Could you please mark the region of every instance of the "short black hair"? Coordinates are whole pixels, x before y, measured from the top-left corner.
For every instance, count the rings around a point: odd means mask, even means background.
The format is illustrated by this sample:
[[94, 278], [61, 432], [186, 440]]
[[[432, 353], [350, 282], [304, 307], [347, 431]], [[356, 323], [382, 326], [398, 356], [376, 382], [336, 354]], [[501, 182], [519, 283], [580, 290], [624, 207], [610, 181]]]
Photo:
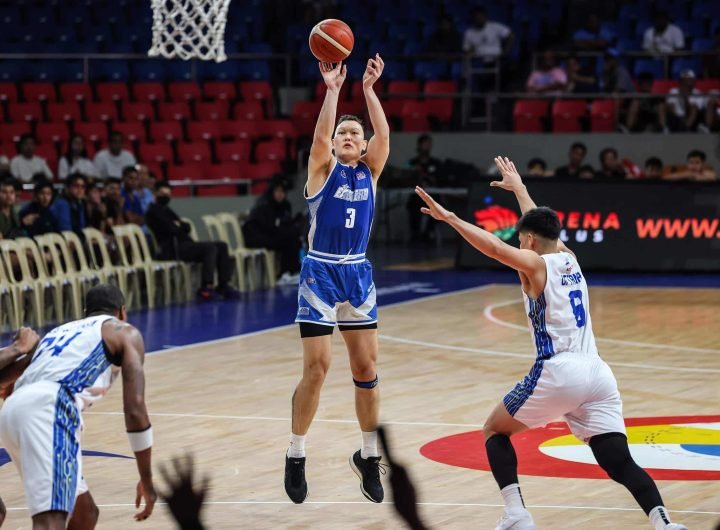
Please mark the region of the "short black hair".
[[133, 172], [138, 172], [138, 171], [135, 165], [127, 165], [129, 166], [125, 166], [122, 170], [122, 177], [124, 177]]
[[418, 146], [422, 143], [428, 140], [432, 140], [432, 136], [426, 133], [422, 133], [417, 139], [417, 144]]
[[542, 168], [544, 172], [547, 168], [547, 165], [545, 161], [541, 158], [535, 157], [530, 160], [527, 165], [527, 169], [531, 169], [533, 166], [540, 165]]
[[34, 193], [37, 193], [44, 189], [49, 188], [52, 190], [50, 191], [54, 190], [52, 182], [46, 179], [37, 182], [34, 187], [33, 190]]
[[21, 135], [18, 141], [19, 146], [29, 139], [36, 141], [34, 135], [30, 133], [26, 133]]
[[120, 179], [116, 177], [109, 177], [105, 179], [105, 188], [109, 185], [114, 184], [120, 185], [122, 184], [121, 179]]
[[166, 188], [171, 189], [171, 186], [169, 182], [165, 180], [160, 180], [155, 183], [154, 188], [157, 191], [161, 189]]
[[66, 182], [66, 187], [70, 187], [71, 186], [77, 181], [82, 181], [86, 184], [87, 183], [87, 179], [86, 178], [83, 174], [79, 173], [73, 173], [67, 177]]
[[618, 152], [615, 148], [609, 147], [607, 147], [602, 150], [599, 155], [599, 160], [601, 164], [602, 164], [606, 154], [611, 153], [613, 153], [616, 158], [618, 157]]
[[587, 153], [587, 147], [584, 143], [580, 142], [575, 142], [571, 145], [570, 150], [573, 150], [577, 148], [582, 149], [584, 153]]
[[658, 157], [653, 156], [653, 157], [648, 158], [645, 162], [645, 167], [653, 167], [657, 168], [662, 169], [664, 165], [661, 159]]
[[123, 134], [119, 131], [115, 130], [111, 132], [110, 131], [109, 138], [110, 141], [114, 139], [119, 137], [122, 141], [123, 137]]
[[364, 124], [363, 120], [359, 117], [355, 115], [350, 114], [346, 114], [340, 116], [337, 122], [336, 129], [342, 122], [347, 121], [354, 121], [360, 124], [363, 128], [364, 130]]
[[700, 158], [704, 163], [706, 160], [706, 153], [700, 150], [691, 150], [687, 155], [686, 160], [688, 160], [691, 158]]
[[114, 315], [119, 312], [122, 307], [125, 306], [125, 297], [118, 287], [108, 283], [102, 283], [93, 287], [87, 292], [85, 300], [85, 315], [90, 316], [96, 314], [107, 314]]
[[562, 226], [557, 213], [549, 207], [541, 206], [529, 210], [521, 216], [516, 225], [516, 229], [519, 233], [524, 232], [531, 232], [547, 239], [552, 240], [558, 240]]
[[16, 179], [13, 177], [9, 176], [0, 180], [0, 187], [12, 187], [15, 189], [19, 188], [18, 187], [18, 183]]

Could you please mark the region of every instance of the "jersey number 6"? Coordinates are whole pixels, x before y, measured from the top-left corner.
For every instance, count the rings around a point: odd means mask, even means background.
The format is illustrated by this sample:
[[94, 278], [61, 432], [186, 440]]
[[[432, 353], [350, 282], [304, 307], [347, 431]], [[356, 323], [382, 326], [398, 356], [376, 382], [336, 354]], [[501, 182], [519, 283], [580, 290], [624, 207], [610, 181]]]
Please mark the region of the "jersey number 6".
[[346, 228], [353, 228], [355, 223], [355, 219], [356, 211], [354, 208], [347, 208], [346, 212], [348, 216], [348, 218], [346, 218], [345, 225]]

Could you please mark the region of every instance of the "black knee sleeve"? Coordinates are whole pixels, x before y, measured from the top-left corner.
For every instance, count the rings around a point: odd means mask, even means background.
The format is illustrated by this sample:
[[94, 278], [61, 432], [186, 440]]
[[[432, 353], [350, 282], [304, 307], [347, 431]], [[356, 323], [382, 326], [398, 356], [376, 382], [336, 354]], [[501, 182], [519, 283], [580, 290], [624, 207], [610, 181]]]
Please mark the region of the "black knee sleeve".
[[498, 485], [501, 490], [511, 484], [518, 483], [517, 468], [517, 457], [509, 437], [502, 434], [495, 434], [488, 439], [485, 443], [488, 460], [494, 477]]
[[356, 387], [366, 389], [371, 389], [375, 387], [379, 384], [379, 379], [377, 375], [376, 375], [374, 379], [370, 381], [364, 382], [359, 381], [353, 378], [353, 381]]

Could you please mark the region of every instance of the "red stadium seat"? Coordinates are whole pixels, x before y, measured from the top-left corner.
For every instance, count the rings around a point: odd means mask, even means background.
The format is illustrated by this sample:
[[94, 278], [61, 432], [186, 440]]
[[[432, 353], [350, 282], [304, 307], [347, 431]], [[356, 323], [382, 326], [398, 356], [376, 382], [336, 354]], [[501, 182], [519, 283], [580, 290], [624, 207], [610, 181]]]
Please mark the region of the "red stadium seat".
[[678, 81], [674, 80], [654, 80], [652, 84], [651, 91], [654, 94], [665, 94], [669, 93], [671, 89], [678, 87]]
[[[351, 88], [350, 101], [365, 101], [362, 80], [355, 80], [352, 84]], [[373, 85], [374, 89], [377, 94], [383, 94], [386, 90], [384, 81], [380, 79]]]
[[235, 100], [237, 92], [235, 85], [231, 82], [205, 82], [203, 85], [203, 93], [205, 98], [216, 100]]
[[221, 135], [223, 138], [243, 140], [251, 140], [257, 138], [260, 134], [261, 121], [249, 120], [238, 120], [236, 121], [224, 121], [220, 122]]
[[393, 118], [400, 119], [402, 115], [403, 108], [407, 100], [400, 98], [396, 98], [392, 99], [389, 99], [382, 102], [382, 105], [386, 115], [389, 118]]
[[22, 83], [22, 90], [25, 101], [29, 102], [42, 101], [48, 101], [52, 102], [57, 100], [55, 87], [52, 83], [40, 82]]
[[211, 120], [220, 121], [229, 119], [229, 103], [225, 100], [218, 100], [220, 101], [208, 102], [196, 102], [194, 107], [196, 120]]
[[102, 122], [92, 122], [88, 123], [75, 123], [73, 127], [74, 133], [81, 136], [88, 142], [98, 142], [105, 144], [108, 139], [108, 129], [106, 124]]
[[696, 81], [696, 88], [702, 92], [720, 91], [720, 79], [701, 79]]
[[236, 103], [233, 110], [234, 118], [240, 120], [264, 120], [264, 115], [261, 103], [257, 101], [247, 101]]
[[[236, 180], [240, 178], [243, 171], [243, 165], [235, 163], [228, 164], [206, 165], [205, 172], [205, 179], [211, 180], [218, 180], [227, 179]], [[226, 184], [222, 185], [202, 186], [197, 187], [198, 196], [216, 196], [237, 195], [239, 189], [247, 189], [246, 185], [240, 186], [236, 184]]]
[[126, 102], [123, 106], [123, 115], [126, 122], [143, 122], [147, 120], [153, 120], [155, 117], [154, 109], [152, 104], [148, 102], [133, 102], [135, 103]]
[[218, 161], [222, 163], [231, 162], [244, 162], [249, 161], [251, 148], [251, 143], [247, 140], [238, 140], [233, 142], [227, 142], [217, 143], [215, 146], [216, 153]]
[[179, 165], [173, 165], [168, 167], [168, 180], [201, 180], [205, 178], [206, 170], [208, 166], [206, 164], [194, 163], [187, 163]]
[[72, 121], [77, 122], [81, 121], [81, 113], [80, 108], [77, 102], [71, 100], [63, 103], [54, 102], [48, 104], [47, 109], [48, 117], [50, 122], [61, 122]]
[[[324, 80], [320, 79], [316, 83], [314, 94], [314, 100], [319, 101], [323, 101], [327, 90], [327, 86]], [[350, 92], [349, 83], [345, 82], [347, 83], [343, 83], [339, 96], [339, 101], [346, 101]]]
[[62, 101], [69, 103], [69, 102], [82, 101], [91, 101], [93, 98], [92, 86], [88, 83], [61, 83], [59, 86], [59, 90]]
[[220, 122], [214, 121], [197, 121], [195, 122], [189, 122], [187, 125], [188, 139], [192, 142], [203, 140], [218, 140], [221, 136], [221, 131]]
[[31, 128], [29, 124], [20, 122], [22, 123], [5, 123], [0, 126], [0, 143], [4, 144], [5, 147], [11, 145], [10, 151], [12, 152], [11, 158], [15, 155], [16, 149], [12, 144], [17, 143], [22, 135], [27, 133], [31, 133]]
[[242, 81], [239, 85], [240, 93], [244, 101], [249, 102], [253, 101], [263, 103], [267, 117], [274, 116], [273, 93], [272, 88], [269, 82], [265, 81]]
[[350, 101], [340, 101], [338, 105], [337, 110], [336, 116], [339, 117], [343, 115], [351, 115], [362, 116], [365, 110], [366, 106], [365, 101], [360, 101], [352, 100]]
[[11, 103], [9, 106], [9, 115], [10, 121], [15, 122], [40, 121], [42, 118], [42, 109], [40, 103], [35, 102], [31, 103]]
[[150, 127], [150, 136], [154, 142], [179, 141], [183, 138], [182, 126], [180, 122], [174, 121], [168, 122], [151, 122]]
[[285, 139], [293, 139], [297, 137], [297, 134], [295, 128], [290, 120], [277, 119], [279, 120], [270, 120], [262, 121], [257, 123], [259, 136], [267, 136]]
[[515, 102], [513, 111], [514, 125], [513, 130], [516, 132], [543, 132], [544, 128], [543, 119], [548, 115], [549, 103], [547, 100], [534, 100], [519, 100]]
[[96, 83], [96, 92], [99, 102], [129, 101], [129, 94], [128, 87], [125, 83], [117, 82]]
[[0, 101], [14, 102], [18, 101], [18, 93], [17, 86], [13, 83], [0, 83]]
[[90, 102], [85, 104], [85, 114], [87, 121], [91, 122], [98, 121], [107, 121], [111, 120], [116, 121], [118, 116], [117, 108], [114, 102], [104, 102], [96, 103]]
[[198, 100], [202, 97], [199, 84], [193, 82], [172, 82], [168, 84], [168, 91], [171, 102], [185, 102], [193, 100]]
[[587, 115], [587, 103], [583, 100], [560, 100], [554, 102], [552, 109], [553, 121], [553, 132], [581, 132], [583, 127], [579, 119]]
[[162, 83], [156, 82], [140, 82], [132, 84], [132, 93], [135, 100], [144, 102], [165, 101], [165, 89]]
[[41, 123], [36, 126], [35, 134], [40, 144], [66, 143], [69, 137], [69, 133], [67, 125], [64, 123]]
[[161, 121], [181, 120], [186, 119], [184, 120], [190, 119], [191, 115], [189, 104], [185, 102], [177, 102], [171, 103], [161, 102], [159, 105], [159, 109], [158, 114]]
[[299, 136], [312, 136], [314, 131], [317, 120], [322, 104], [321, 102], [313, 101], [297, 101], [293, 106], [291, 120]]
[[49, 168], [54, 172], [55, 174], [58, 166], [58, 151], [56, 147], [53, 143], [47, 143], [43, 144], [38, 144], [35, 149], [35, 155], [45, 159]]
[[394, 80], [389, 82], [387, 92], [390, 95], [407, 95], [407, 97], [412, 97], [416, 98], [420, 91], [420, 81], [404, 81]]
[[282, 139], [273, 139], [273, 140], [261, 142], [257, 144], [254, 151], [255, 153], [255, 160], [258, 162], [283, 162], [287, 157], [286, 141]]
[[169, 164], [173, 162], [174, 157], [172, 148], [169, 143], [161, 143], [151, 144], [145, 143], [140, 145], [140, 159], [147, 164], [153, 162], [162, 164], [164, 162]]
[[430, 96], [439, 94], [446, 95], [453, 95], [457, 94], [458, 90], [457, 82], [452, 80], [448, 81], [426, 81], [424, 86], [423, 91], [426, 96]]
[[247, 178], [253, 180], [252, 193], [256, 194], [264, 192], [267, 188], [270, 182], [274, 176], [282, 171], [280, 164], [276, 162], [261, 162], [263, 163], [250, 164], [244, 167], [241, 178]]
[[188, 163], [192, 162], [195, 163], [204, 163], [208, 164], [212, 162], [212, 156], [208, 142], [194, 142], [192, 143], [182, 143], [178, 145], [178, 154], [181, 162]]
[[425, 105], [425, 102], [411, 100], [409, 101], [405, 101], [402, 110], [402, 119], [403, 131], [408, 132], [425, 132], [430, 130], [430, 126], [428, 118], [428, 110]]
[[136, 122], [131, 123], [117, 123], [113, 125], [113, 130], [122, 133], [125, 138], [126, 139], [131, 142], [147, 142], [147, 136], [144, 124]]
[[453, 112], [453, 106], [454, 102], [453, 99], [448, 99], [435, 98], [431, 99], [426, 99], [424, 103], [429, 116], [435, 118], [440, 122], [445, 124], [450, 122], [452, 120]]
[[609, 99], [607, 100], [594, 100], [591, 105], [591, 132], [616, 132], [616, 120], [617, 106], [615, 100]]

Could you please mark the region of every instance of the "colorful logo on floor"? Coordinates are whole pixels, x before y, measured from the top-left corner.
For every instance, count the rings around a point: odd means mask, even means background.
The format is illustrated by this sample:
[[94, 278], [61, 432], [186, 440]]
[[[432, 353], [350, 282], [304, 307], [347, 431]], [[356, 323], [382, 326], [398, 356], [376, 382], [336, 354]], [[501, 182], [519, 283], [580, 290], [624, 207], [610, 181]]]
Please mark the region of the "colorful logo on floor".
[[[83, 450], [82, 453], [83, 456], [114, 458], [133, 459], [133, 457], [129, 457], [124, 455], [95, 451], [87, 450]], [[0, 448], [0, 468], [7, 464], [11, 462], [11, 458], [5, 449]]]
[[[629, 418], [625, 420], [631, 453], [638, 464], [647, 470], [655, 480], [720, 480], [720, 416], [683, 416], [676, 417]], [[596, 463], [589, 447], [574, 437], [565, 422], [551, 423], [543, 428], [533, 429], [512, 438], [518, 457], [520, 475], [574, 478], [608, 478]], [[420, 449], [421, 454], [432, 460], [454, 466], [486, 471], [490, 470], [485, 451], [483, 436], [481, 430], [445, 437], [428, 443]]]

